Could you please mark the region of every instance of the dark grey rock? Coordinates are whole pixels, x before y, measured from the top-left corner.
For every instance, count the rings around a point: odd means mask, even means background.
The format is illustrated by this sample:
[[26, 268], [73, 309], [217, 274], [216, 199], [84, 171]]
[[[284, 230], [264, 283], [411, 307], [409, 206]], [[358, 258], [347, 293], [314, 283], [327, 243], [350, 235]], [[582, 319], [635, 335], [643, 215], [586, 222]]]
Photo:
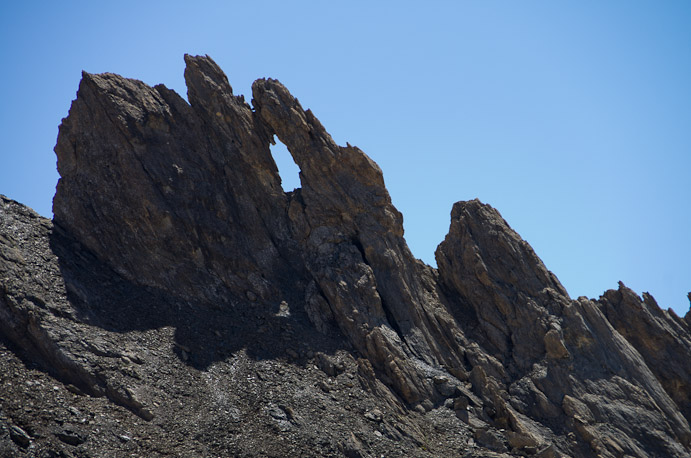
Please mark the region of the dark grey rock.
[[55, 433], [56, 437], [63, 442], [70, 445], [74, 446], [79, 445], [85, 442], [86, 438], [84, 434], [78, 431], [69, 428], [65, 428]]
[[[462, 450], [469, 456], [690, 456], [689, 399], [691, 340], [689, 320], [661, 310], [650, 295], [640, 298], [622, 285], [597, 300], [572, 299], [531, 248], [492, 207], [476, 200], [454, 204], [449, 232], [436, 251], [438, 270], [414, 259], [403, 237], [402, 215], [393, 207], [380, 168], [358, 147], [337, 145], [319, 121], [278, 81], [265, 79], [254, 82], [252, 107], [234, 93], [225, 75], [210, 58], [185, 56], [189, 104], [173, 91], [113, 74], [84, 74], [77, 96], [61, 126], [56, 147], [59, 175], [52, 223], [8, 198], [0, 197], [0, 409], [5, 424], [33, 425], [30, 434], [13, 425], [1, 431], [5, 455], [30, 446], [37, 456], [70, 456], [72, 447], [84, 456], [455, 456]], [[286, 145], [300, 169], [301, 188], [285, 194], [269, 147], [276, 137]]]
[[9, 436], [15, 443], [21, 447], [25, 448], [29, 446], [31, 442], [31, 438], [23, 429], [18, 426], [14, 425], [10, 425], [9, 430]]

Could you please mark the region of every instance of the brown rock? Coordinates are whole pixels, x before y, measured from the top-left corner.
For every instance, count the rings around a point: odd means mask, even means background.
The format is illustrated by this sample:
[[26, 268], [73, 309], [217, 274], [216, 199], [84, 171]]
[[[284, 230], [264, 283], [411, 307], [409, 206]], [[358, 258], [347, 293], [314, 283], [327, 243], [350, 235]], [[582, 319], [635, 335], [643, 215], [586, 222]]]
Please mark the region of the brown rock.
[[[571, 298], [530, 247], [493, 208], [476, 200], [453, 205], [449, 233], [436, 251], [438, 270], [415, 260], [403, 239], [402, 215], [393, 207], [380, 168], [358, 147], [337, 145], [315, 116], [274, 79], [257, 80], [252, 87], [252, 107], [234, 93], [225, 75], [210, 58], [185, 56], [189, 104], [173, 91], [113, 74], [84, 74], [77, 96], [61, 126], [56, 151], [60, 175], [52, 223], [9, 199], [0, 198], [0, 402], [0, 455], [15, 456], [30, 444], [37, 457], [73, 446], [86, 455], [123, 454], [143, 456], [454, 456], [472, 440], [471, 456], [535, 455], [540, 456], [690, 456], [689, 398], [691, 339], [689, 321], [659, 309], [651, 295], [640, 298], [622, 285], [596, 301]], [[275, 136], [286, 145], [300, 169], [301, 188], [284, 194], [270, 148]]]
[[676, 402], [687, 421], [691, 421], [691, 368], [688, 363], [688, 359], [691, 354], [691, 337], [688, 324], [674, 314], [661, 309], [651, 295], [644, 293], [643, 299], [620, 282], [618, 290], [609, 290], [599, 299], [599, 305], [613, 327], [631, 343], [645, 360], [646, 364], [655, 375], [671, 398]]

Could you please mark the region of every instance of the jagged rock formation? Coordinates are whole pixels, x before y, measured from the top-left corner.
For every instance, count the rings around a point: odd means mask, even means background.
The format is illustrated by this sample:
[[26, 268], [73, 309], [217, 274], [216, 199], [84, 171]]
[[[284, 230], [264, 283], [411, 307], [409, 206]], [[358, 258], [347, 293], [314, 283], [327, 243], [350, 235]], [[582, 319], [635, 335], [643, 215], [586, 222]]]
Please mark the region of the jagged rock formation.
[[[84, 74], [77, 96], [61, 126], [56, 151], [60, 175], [51, 223], [6, 197], [0, 201], [0, 353], [4, 375], [0, 387], [0, 456], [166, 456], [524, 456], [557, 457], [688, 456], [691, 443], [688, 364], [691, 346], [688, 320], [661, 310], [650, 296], [639, 297], [622, 285], [597, 300], [572, 299], [531, 249], [493, 208], [478, 201], [460, 202], [453, 206], [449, 233], [436, 251], [437, 270], [413, 258], [403, 237], [402, 216], [392, 205], [380, 168], [357, 147], [337, 145], [316, 118], [275, 79], [254, 82], [252, 107], [234, 93], [225, 75], [210, 58], [185, 56], [189, 104], [172, 90], [109, 74]], [[301, 189], [285, 194], [269, 147], [276, 137], [286, 145], [300, 169]]]

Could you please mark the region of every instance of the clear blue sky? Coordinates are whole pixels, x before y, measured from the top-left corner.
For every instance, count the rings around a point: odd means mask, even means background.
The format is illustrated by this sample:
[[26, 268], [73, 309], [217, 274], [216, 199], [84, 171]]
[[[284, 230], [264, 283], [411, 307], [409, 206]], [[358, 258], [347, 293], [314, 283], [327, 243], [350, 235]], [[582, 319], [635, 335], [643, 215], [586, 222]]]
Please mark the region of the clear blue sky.
[[[650, 291], [663, 308], [673, 307], [681, 316], [690, 308], [686, 295], [691, 286], [691, 1], [679, 1], [503, 1], [480, 0], [437, 2], [337, 2], [235, 1], [2, 2], [0, 9], [0, 192], [49, 217], [57, 176], [53, 150], [59, 125], [75, 95], [82, 69], [91, 72], [114, 72], [152, 84], [163, 83], [185, 96], [183, 53], [208, 54], [225, 70], [236, 93], [250, 95], [251, 82], [258, 77], [277, 77], [318, 117], [338, 142], [356, 144], [380, 164], [395, 205], [404, 213], [406, 237], [414, 255], [433, 265], [433, 252], [448, 230], [452, 202], [477, 198], [496, 207], [519, 234], [527, 240], [573, 296], [597, 297], [620, 280], [639, 293]], [[286, 165], [286, 151], [275, 151], [287, 187], [296, 186], [297, 170]]]

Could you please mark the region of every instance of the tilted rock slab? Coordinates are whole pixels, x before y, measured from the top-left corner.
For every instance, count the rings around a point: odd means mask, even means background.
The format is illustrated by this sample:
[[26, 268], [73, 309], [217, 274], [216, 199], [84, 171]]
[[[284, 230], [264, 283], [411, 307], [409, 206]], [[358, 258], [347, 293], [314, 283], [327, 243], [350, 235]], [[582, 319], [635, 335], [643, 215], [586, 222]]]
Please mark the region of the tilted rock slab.
[[[16, 279], [38, 269], [28, 256], [32, 247], [13, 238], [13, 230], [5, 223], [0, 234], [0, 314], [2, 335], [54, 370], [55, 376], [92, 396], [104, 396], [149, 421], [155, 417], [155, 390], [131, 390], [116, 371], [104, 370], [98, 359], [108, 355], [89, 335], [79, 340], [80, 316], [73, 316], [74, 303], [88, 310], [91, 296], [73, 273], [82, 263], [101, 267], [165, 303], [191, 304], [199, 315], [212, 309], [220, 316], [241, 309], [281, 307], [298, 307], [312, 322], [306, 333], [340, 338], [357, 360], [362, 384], [405, 419], [407, 437], [420, 437], [416, 424], [440, 409], [453, 409], [476, 444], [466, 452], [548, 456], [690, 456], [689, 399], [691, 335], [686, 321], [661, 310], [649, 295], [642, 300], [623, 285], [598, 300], [573, 299], [532, 250], [493, 208], [476, 200], [454, 204], [449, 233], [436, 251], [437, 270], [414, 259], [403, 237], [402, 216], [391, 203], [380, 168], [356, 146], [338, 146], [310, 110], [305, 110], [280, 82], [265, 78], [252, 84], [252, 105], [234, 94], [226, 76], [209, 57], [185, 56], [189, 103], [169, 89], [110, 74], [83, 74], [77, 97], [61, 126], [56, 148], [60, 178], [54, 200], [54, 225], [36, 218], [35, 237], [51, 259], [50, 282]], [[270, 148], [276, 137], [286, 145], [300, 170], [301, 188], [285, 194]], [[55, 335], [45, 322], [67, 316], [73, 321], [69, 335]], [[340, 450], [348, 456], [366, 456], [361, 439], [352, 435]], [[2, 221], [17, 220], [15, 205], [4, 200]], [[39, 298], [50, 288], [58, 288], [59, 305]], [[339, 373], [320, 353], [317, 364], [334, 377]], [[267, 411], [285, 423], [291, 415], [273, 407]], [[368, 420], [381, 422], [381, 411], [367, 415]], [[180, 357], [186, 359], [189, 350], [181, 343]]]

